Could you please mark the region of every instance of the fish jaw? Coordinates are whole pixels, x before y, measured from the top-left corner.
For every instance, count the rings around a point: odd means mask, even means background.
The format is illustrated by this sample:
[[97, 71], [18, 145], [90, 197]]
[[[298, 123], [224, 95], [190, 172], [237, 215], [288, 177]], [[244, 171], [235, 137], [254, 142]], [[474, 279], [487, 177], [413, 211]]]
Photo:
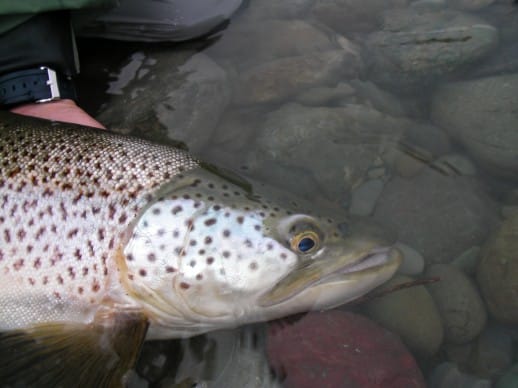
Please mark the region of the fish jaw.
[[329, 258], [308, 263], [303, 263], [295, 270], [276, 284], [271, 290], [260, 297], [258, 303], [264, 308], [277, 310], [281, 305], [284, 310], [289, 304], [293, 305], [293, 313], [308, 310], [328, 309], [348, 302], [357, 298], [391, 278], [402, 262], [402, 253], [394, 247], [377, 247], [374, 243], [363, 242], [344, 252], [340, 250]]

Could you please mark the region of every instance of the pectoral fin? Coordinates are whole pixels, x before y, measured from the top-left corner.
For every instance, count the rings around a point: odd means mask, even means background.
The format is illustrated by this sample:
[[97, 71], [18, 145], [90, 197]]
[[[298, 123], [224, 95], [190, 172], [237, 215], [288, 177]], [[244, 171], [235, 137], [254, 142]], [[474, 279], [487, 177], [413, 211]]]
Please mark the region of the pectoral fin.
[[97, 319], [91, 324], [78, 324], [56, 323], [38, 325], [26, 330], [9, 331], [0, 334], [0, 381], [2, 386], [59, 387], [122, 387], [124, 375], [135, 363], [139, 354], [148, 326], [146, 318], [140, 313], [126, 313], [124, 314], [112, 314], [108, 317]]

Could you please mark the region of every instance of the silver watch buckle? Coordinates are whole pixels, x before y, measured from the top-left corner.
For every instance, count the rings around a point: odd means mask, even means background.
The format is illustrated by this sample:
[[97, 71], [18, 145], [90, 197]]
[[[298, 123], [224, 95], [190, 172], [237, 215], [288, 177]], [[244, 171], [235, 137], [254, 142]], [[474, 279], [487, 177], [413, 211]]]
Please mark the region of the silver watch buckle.
[[61, 97], [58, 85], [57, 75], [55, 71], [54, 70], [44, 66], [40, 67], [40, 69], [47, 72], [48, 79], [46, 83], [49, 87], [50, 91], [50, 97], [48, 98], [37, 100], [34, 102], [38, 103], [42, 103], [61, 99]]

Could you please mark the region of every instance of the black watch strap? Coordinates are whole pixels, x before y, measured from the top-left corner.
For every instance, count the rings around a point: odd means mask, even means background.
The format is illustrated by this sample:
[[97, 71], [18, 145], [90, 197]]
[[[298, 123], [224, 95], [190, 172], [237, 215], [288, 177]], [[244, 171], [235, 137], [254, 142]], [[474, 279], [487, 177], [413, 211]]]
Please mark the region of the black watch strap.
[[61, 99], [71, 99], [76, 100], [76, 95], [74, 86], [72, 80], [61, 75], [52, 69], [45, 67], [37, 67], [39, 68], [26, 69], [8, 73], [0, 76], [0, 106], [7, 107], [11, 107], [18, 104], [34, 102], [44, 102]]

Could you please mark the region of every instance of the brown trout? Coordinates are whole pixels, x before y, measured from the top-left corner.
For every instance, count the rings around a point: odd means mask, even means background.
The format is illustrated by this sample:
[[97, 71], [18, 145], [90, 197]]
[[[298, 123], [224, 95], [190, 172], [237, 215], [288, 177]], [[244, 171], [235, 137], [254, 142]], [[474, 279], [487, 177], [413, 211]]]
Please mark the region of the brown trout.
[[96, 129], [29, 118], [1, 112], [0, 122], [0, 383], [14, 386], [111, 387], [123, 385], [124, 373], [134, 365], [143, 340], [184, 337], [252, 322], [270, 320], [302, 311], [331, 308], [356, 298], [389, 279], [400, 265], [401, 257], [397, 249], [381, 245], [377, 240], [342, 233], [334, 220], [301, 212], [294, 201], [288, 206], [277, 203], [246, 180], [201, 163], [182, 150]]

